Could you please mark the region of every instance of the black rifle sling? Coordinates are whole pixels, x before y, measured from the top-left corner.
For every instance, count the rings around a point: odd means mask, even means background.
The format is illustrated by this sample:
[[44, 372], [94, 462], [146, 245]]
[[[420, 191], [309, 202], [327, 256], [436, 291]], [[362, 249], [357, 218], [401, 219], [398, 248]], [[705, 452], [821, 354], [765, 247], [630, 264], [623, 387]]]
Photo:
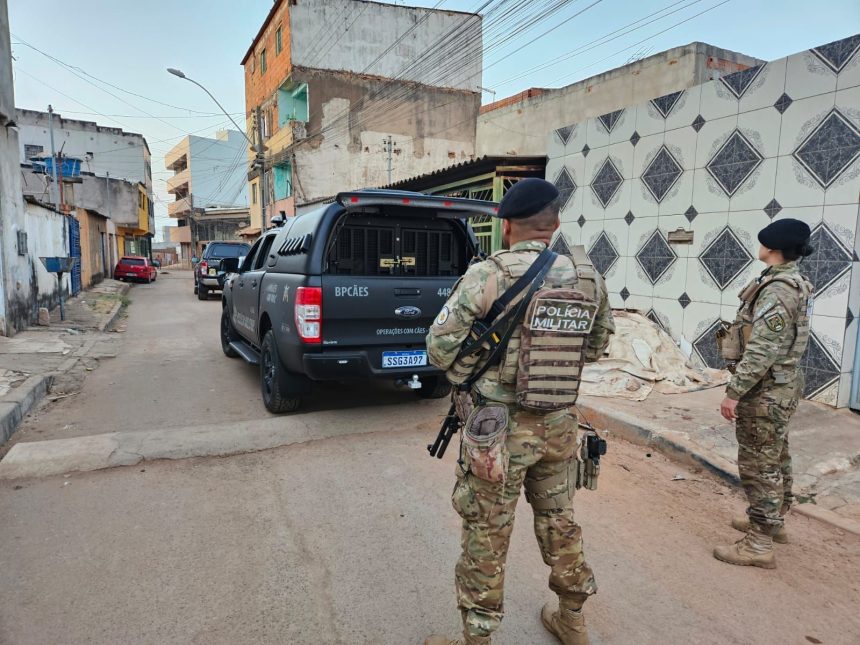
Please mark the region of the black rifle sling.
[[[477, 380], [491, 367], [497, 363], [506, 347], [518, 324], [525, 312], [535, 292], [542, 286], [544, 278], [549, 271], [556, 256], [551, 250], [548, 258], [533, 276], [529, 290], [515, 308], [502, 318], [492, 325], [494, 329], [507, 324], [504, 334], [492, 349], [484, 365], [472, 376], [458, 387], [461, 391], [468, 391]], [[483, 335], [494, 333], [490, 330]], [[512, 290], [508, 289], [502, 297]], [[538, 263], [539, 257], [532, 266]], [[484, 342], [479, 338], [477, 342]]]
[[492, 304], [490, 309], [487, 314], [482, 320], [485, 325], [490, 326], [497, 317], [501, 315], [517, 295], [531, 284], [540, 272], [555, 259], [556, 254], [547, 246], [538, 256], [526, 272]]
[[550, 249], [546, 247], [538, 256], [526, 272], [493, 303], [487, 315], [478, 322], [484, 326], [484, 330], [477, 339], [463, 347], [457, 358], [468, 356], [482, 349], [485, 342], [489, 342], [492, 350], [496, 350], [496, 333], [510, 317], [498, 318], [515, 298], [520, 293], [527, 287], [535, 284], [538, 280], [542, 280], [558, 255]]

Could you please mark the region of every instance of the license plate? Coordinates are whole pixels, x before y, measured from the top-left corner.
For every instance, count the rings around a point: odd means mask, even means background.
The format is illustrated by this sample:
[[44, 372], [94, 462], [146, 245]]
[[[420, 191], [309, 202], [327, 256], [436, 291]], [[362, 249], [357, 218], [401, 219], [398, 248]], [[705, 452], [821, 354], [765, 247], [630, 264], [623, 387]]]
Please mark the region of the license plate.
[[217, 274], [217, 269], [211, 268], [208, 271], [208, 275], [211, 276], [216, 276]]
[[415, 350], [413, 351], [393, 351], [383, 352], [382, 357], [382, 368], [393, 368], [423, 366], [427, 365], [427, 352], [424, 350]]

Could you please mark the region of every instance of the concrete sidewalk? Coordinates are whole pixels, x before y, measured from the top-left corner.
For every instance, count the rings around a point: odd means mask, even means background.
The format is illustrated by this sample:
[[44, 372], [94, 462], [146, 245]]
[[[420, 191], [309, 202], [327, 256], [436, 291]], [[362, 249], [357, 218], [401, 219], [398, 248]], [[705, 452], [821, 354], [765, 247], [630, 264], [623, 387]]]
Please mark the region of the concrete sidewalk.
[[[597, 429], [606, 430], [632, 442], [651, 447], [673, 458], [702, 467], [733, 483], [737, 483], [737, 444], [734, 433], [734, 424], [727, 422], [720, 416], [719, 406], [725, 392], [722, 387], [688, 393], [667, 395], [654, 392], [642, 402], [621, 399], [590, 396], [581, 397], [578, 404], [583, 421], [592, 423]], [[837, 409], [803, 400], [789, 427], [790, 444], [795, 476], [794, 490], [803, 511], [815, 505], [808, 514], [817, 515], [816, 510], [832, 511], [855, 526], [860, 526], [860, 416], [847, 409]]]
[[80, 366], [85, 357], [93, 360], [114, 355], [112, 339], [103, 332], [118, 320], [130, 285], [112, 280], [106, 280], [65, 303], [66, 320], [59, 321], [59, 306], [51, 312], [51, 325], [46, 327], [32, 327], [9, 338], [0, 336], [0, 455], [4, 443], [8, 441], [26, 414], [50, 391], [59, 396], [71, 395], [80, 375], [76, 372], [94, 368], [93, 362]]

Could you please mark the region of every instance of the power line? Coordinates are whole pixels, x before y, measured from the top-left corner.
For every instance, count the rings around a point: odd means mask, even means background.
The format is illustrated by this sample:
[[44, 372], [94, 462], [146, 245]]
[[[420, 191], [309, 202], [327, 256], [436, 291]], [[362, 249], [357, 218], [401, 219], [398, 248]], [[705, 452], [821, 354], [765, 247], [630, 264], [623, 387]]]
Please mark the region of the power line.
[[[154, 99], [148, 96], [131, 91], [88, 73], [87, 71], [80, 67], [69, 64], [42, 50], [36, 47], [15, 34], [10, 34], [20, 42], [11, 44], [21, 44], [37, 52], [58, 64], [70, 69], [75, 70], [88, 77], [128, 94], [160, 105], [188, 112], [197, 112], [201, 114], [210, 114], [206, 112], [174, 105]], [[237, 115], [242, 113], [233, 113]]]

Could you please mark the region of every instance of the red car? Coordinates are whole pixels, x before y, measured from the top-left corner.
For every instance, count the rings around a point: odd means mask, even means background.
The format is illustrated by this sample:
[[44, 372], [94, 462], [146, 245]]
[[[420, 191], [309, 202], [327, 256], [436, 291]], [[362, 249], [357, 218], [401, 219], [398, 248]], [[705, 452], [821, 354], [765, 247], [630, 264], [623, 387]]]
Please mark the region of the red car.
[[118, 280], [137, 280], [149, 283], [154, 282], [157, 276], [157, 270], [148, 258], [140, 256], [125, 256], [120, 259], [114, 271], [114, 278]]

